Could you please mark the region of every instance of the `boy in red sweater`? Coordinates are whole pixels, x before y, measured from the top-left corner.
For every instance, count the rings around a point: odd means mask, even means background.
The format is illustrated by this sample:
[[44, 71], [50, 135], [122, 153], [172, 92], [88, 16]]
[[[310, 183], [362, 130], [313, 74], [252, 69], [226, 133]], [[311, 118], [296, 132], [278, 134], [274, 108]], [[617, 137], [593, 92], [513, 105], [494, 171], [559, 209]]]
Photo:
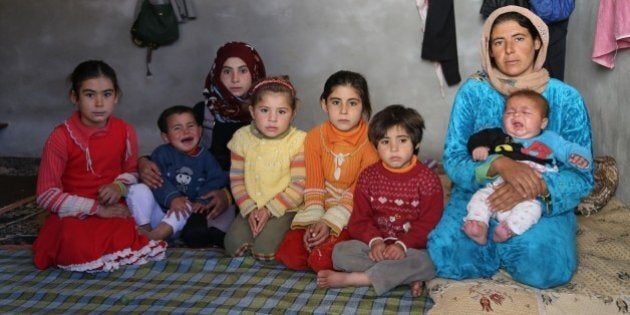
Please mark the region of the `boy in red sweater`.
[[376, 114], [370, 123], [368, 134], [370, 140], [377, 149], [381, 161], [370, 166], [361, 173], [354, 194], [354, 208], [347, 227], [352, 240], [339, 243], [334, 248], [332, 258], [335, 269], [340, 271], [326, 270], [318, 271], [317, 282], [319, 287], [373, 286], [377, 294], [381, 295], [401, 284], [410, 284], [412, 297], [421, 294], [423, 281], [435, 277], [435, 269], [426, 250], [427, 236], [441, 218], [443, 207], [443, 193], [439, 177], [428, 168], [418, 161], [416, 157], [423, 134], [424, 122], [420, 114], [413, 109], [398, 105], [391, 105]]

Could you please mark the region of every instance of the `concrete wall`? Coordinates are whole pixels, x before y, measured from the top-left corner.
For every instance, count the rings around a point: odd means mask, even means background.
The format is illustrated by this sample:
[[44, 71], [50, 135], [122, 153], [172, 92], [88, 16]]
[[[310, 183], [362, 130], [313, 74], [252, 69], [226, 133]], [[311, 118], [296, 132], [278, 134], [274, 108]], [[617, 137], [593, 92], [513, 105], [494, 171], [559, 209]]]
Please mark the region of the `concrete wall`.
[[589, 109], [593, 130], [593, 138], [595, 155], [610, 155], [616, 159], [620, 173], [620, 182], [616, 196], [630, 203], [630, 163], [628, 159], [630, 152], [629, 140], [630, 136], [630, 75], [630, 49], [622, 50], [617, 53], [614, 69], [610, 70], [591, 61], [590, 57], [592, 52], [593, 42], [596, 26], [599, 1], [577, 0], [577, 7], [569, 23], [569, 34], [567, 46], [567, 67], [565, 73], [565, 81], [574, 86], [581, 92]]
[[[176, 104], [192, 105], [200, 100], [204, 80], [218, 47], [227, 41], [237, 40], [251, 43], [258, 49], [270, 74], [289, 74], [303, 102], [295, 124], [302, 129], [308, 129], [326, 119], [318, 104], [318, 97], [327, 77], [341, 68], [362, 72], [369, 81], [375, 112], [388, 104], [399, 103], [415, 107], [424, 115], [427, 125], [421, 153], [422, 158], [441, 158], [445, 130], [456, 86], [446, 88], [442, 97], [432, 63], [419, 59], [422, 37], [420, 19], [413, 0], [329, 0], [307, 1], [277, 0], [193, 0], [197, 8], [197, 19], [181, 25], [181, 38], [174, 44], [154, 51], [152, 79], [145, 77], [144, 50], [131, 44], [129, 30], [137, 0], [76, 0], [70, 1], [0, 0], [0, 70], [0, 121], [11, 125], [0, 132], [0, 156], [39, 156], [46, 137], [54, 126], [65, 119], [74, 110], [67, 97], [68, 85], [65, 79], [76, 64], [85, 59], [103, 59], [116, 69], [124, 94], [115, 114], [134, 124], [138, 132], [141, 153], [149, 153], [160, 141], [155, 121], [163, 108]], [[596, 154], [616, 156], [623, 174], [630, 171], [625, 159], [628, 149], [622, 145], [630, 132], [625, 126], [630, 112], [626, 107], [630, 92], [627, 87], [630, 52], [618, 54], [616, 70], [605, 70], [589, 61], [598, 2], [580, 0], [570, 23], [566, 80], [580, 89], [587, 101], [595, 129]], [[479, 68], [479, 34], [482, 21], [478, 12], [482, 0], [455, 0], [460, 71], [463, 78]], [[630, 201], [630, 185], [621, 185], [621, 197]]]

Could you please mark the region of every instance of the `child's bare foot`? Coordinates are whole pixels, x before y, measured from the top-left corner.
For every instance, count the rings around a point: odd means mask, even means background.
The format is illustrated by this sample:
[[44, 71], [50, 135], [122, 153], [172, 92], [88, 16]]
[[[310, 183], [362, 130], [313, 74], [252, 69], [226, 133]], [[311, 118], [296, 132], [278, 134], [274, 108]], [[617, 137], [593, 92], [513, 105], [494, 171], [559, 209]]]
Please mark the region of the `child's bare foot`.
[[173, 229], [169, 224], [162, 222], [160, 222], [157, 227], [151, 230], [147, 231], [138, 230], [140, 231], [140, 232], [149, 238], [153, 240], [164, 240], [171, 236], [173, 233]]
[[511, 238], [514, 234], [510, 228], [508, 226], [506, 222], [501, 222], [496, 228], [493, 235], [493, 240], [496, 242], [504, 242]]
[[417, 297], [421, 295], [423, 291], [423, 282], [421, 281], [415, 281], [411, 283], [410, 284], [410, 292], [412, 296], [413, 297]]
[[331, 270], [320, 270], [317, 275], [317, 284], [320, 288], [353, 286], [357, 287], [362, 286], [367, 286], [372, 285], [366, 273], [362, 272], [339, 272]]
[[487, 242], [487, 234], [488, 226], [481, 222], [473, 220], [466, 220], [463, 226], [464, 233], [477, 243], [484, 246]]

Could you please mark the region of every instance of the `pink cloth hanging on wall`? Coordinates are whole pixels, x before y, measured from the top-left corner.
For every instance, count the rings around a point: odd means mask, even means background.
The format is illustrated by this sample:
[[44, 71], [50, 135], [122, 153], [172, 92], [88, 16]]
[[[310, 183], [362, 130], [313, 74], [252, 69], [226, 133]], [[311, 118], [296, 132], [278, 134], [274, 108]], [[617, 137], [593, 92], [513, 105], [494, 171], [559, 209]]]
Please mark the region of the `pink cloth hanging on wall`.
[[593, 61], [601, 65], [611, 69], [614, 67], [614, 62], [617, 52], [622, 49], [630, 48], [630, 0], [600, 0], [594, 42], [592, 57]]

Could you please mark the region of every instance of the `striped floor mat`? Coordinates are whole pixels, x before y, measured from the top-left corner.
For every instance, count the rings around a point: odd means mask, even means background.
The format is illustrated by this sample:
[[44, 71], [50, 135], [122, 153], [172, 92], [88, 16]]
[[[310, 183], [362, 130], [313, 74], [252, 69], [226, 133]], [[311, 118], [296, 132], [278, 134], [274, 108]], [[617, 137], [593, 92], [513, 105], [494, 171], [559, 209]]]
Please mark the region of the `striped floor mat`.
[[407, 286], [401, 286], [382, 297], [376, 297], [373, 288], [318, 289], [315, 284], [315, 274], [308, 272], [294, 272], [277, 265], [264, 265], [250, 258], [228, 258], [217, 252], [180, 249], [169, 249], [166, 260], [135, 267], [126, 267], [112, 273], [92, 274], [77, 273], [52, 269], [41, 271], [34, 268], [30, 250], [0, 250], [0, 313], [125, 313], [130, 312], [154, 313], [158, 312], [173, 313], [231, 314], [252, 313], [366, 314], [423, 313], [430, 304], [426, 292], [420, 297], [412, 299]]

